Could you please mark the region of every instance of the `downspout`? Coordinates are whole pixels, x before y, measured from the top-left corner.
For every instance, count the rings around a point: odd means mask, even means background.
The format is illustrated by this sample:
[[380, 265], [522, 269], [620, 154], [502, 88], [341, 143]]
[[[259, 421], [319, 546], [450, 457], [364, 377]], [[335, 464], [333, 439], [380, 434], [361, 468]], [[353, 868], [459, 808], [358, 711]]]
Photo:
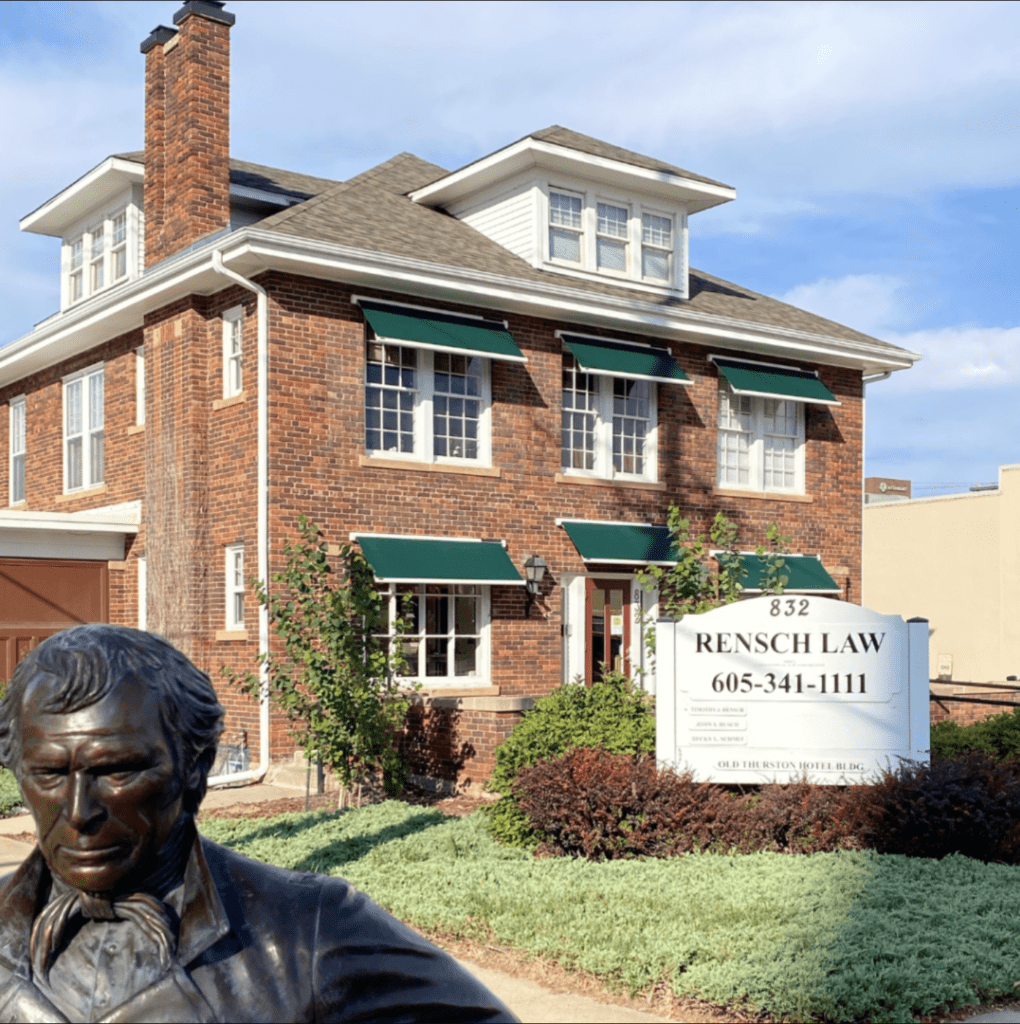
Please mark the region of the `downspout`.
[[[257, 295], [257, 577], [268, 585], [269, 578], [268, 553], [268, 301], [265, 289], [225, 266], [222, 261], [222, 251], [218, 249], [212, 253], [212, 268]], [[207, 784], [211, 786], [261, 781], [268, 770], [270, 754], [269, 732], [268, 665], [266, 657], [262, 657], [259, 670], [260, 688], [260, 761], [256, 769], [209, 778]], [[267, 606], [259, 605], [259, 655], [269, 655], [269, 615]]]

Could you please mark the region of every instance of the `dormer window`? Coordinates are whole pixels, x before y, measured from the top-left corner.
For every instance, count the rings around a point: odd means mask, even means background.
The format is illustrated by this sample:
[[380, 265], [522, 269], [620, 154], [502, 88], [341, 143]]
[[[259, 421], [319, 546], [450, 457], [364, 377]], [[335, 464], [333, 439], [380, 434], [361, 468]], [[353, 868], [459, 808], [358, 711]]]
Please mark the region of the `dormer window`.
[[549, 197], [550, 216], [549, 247], [551, 259], [560, 259], [579, 264], [582, 260], [582, 214], [583, 202], [581, 196], [551, 190]]
[[667, 281], [672, 278], [673, 226], [672, 218], [645, 211], [642, 220], [642, 276], [649, 279]]
[[599, 201], [597, 205], [597, 266], [599, 270], [606, 270], [618, 273], [627, 273], [628, 212], [626, 208]]
[[89, 222], [84, 232], [65, 243], [67, 256], [65, 307], [92, 296], [130, 276], [133, 244], [130, 227], [132, 208], [113, 209], [101, 219]]
[[82, 298], [84, 294], [83, 266], [84, 238], [78, 238], [71, 243], [70, 273], [69, 286], [69, 302], [75, 302]]

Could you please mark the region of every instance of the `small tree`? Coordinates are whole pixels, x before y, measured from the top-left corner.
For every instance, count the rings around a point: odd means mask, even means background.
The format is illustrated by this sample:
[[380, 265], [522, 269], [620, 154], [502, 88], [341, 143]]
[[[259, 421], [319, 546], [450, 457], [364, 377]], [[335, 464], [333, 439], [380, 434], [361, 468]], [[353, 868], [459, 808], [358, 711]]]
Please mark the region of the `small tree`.
[[[686, 614], [698, 614], [737, 601], [748, 573], [738, 546], [738, 526], [721, 512], [717, 512], [709, 531], [709, 544], [701, 537], [691, 537], [689, 519], [681, 515], [679, 507], [671, 504], [667, 517], [667, 524], [678, 561], [672, 567], [651, 565], [638, 574], [638, 580], [648, 592], [659, 587], [659, 615], [679, 621]], [[782, 594], [789, 580], [783, 555], [791, 537], [782, 535], [776, 523], [768, 523], [766, 530], [766, 545], [756, 546], [755, 554], [763, 563], [761, 586], [763, 593]], [[655, 633], [644, 618], [642, 627], [647, 648], [653, 652]], [[709, 557], [716, 557], [719, 571], [713, 572], [707, 563]]]
[[[404, 766], [396, 746], [397, 734], [404, 724], [411, 702], [400, 690], [397, 672], [401, 661], [398, 644], [390, 648], [387, 598], [376, 589], [372, 571], [363, 555], [348, 544], [341, 548], [339, 579], [327, 560], [328, 546], [320, 529], [299, 516], [300, 542], [283, 544], [288, 567], [272, 579], [283, 586], [269, 597], [264, 582], [252, 580], [260, 605], [269, 605], [269, 620], [283, 644], [283, 653], [258, 656], [268, 663], [268, 698], [287, 715], [293, 735], [309, 761], [320, 761], [338, 774], [341, 782], [340, 805], [356, 776], [366, 771], [380, 770], [387, 794], [398, 794], [404, 779]], [[224, 667], [221, 671], [234, 684], [253, 696], [260, 695], [260, 679], [256, 673], [233, 673]]]

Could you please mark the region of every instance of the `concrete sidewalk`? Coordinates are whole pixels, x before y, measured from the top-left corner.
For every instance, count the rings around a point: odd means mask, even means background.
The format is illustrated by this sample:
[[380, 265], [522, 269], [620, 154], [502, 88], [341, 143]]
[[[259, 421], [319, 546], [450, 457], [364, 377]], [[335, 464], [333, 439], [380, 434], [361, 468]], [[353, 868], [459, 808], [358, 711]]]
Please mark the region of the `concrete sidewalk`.
[[[553, 993], [532, 980], [515, 977], [462, 960], [463, 966], [478, 978], [526, 1024], [558, 1023], [597, 1024], [601, 1022], [662, 1022], [669, 1019], [613, 1004], [604, 1004], [588, 997], [567, 993]], [[32, 849], [32, 843], [12, 837], [35, 832], [34, 821], [30, 815], [0, 819], [0, 875], [6, 874], [19, 866]], [[304, 795], [295, 789], [264, 784], [243, 787], [211, 790], [202, 803], [205, 808], [230, 806], [240, 803], [258, 803]], [[1020, 1024], [1020, 1013], [1014, 1010], [1001, 1010], [965, 1018], [969, 1024]]]

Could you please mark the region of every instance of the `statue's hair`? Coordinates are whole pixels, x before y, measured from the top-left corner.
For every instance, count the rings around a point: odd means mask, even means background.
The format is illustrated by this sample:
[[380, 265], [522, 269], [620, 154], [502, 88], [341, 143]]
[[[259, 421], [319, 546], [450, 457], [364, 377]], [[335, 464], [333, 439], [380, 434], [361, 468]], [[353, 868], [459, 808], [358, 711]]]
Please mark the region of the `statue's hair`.
[[0, 705], [0, 762], [21, 778], [22, 709], [27, 691], [40, 682], [46, 694], [42, 712], [66, 715], [96, 704], [132, 676], [145, 680], [157, 698], [161, 726], [174, 758], [176, 776], [184, 792], [184, 810], [194, 814], [205, 794], [207, 777], [215, 758], [224, 713], [208, 676], [161, 636], [125, 627], [105, 624], [88, 624], [67, 629], [43, 641], [17, 665]]

